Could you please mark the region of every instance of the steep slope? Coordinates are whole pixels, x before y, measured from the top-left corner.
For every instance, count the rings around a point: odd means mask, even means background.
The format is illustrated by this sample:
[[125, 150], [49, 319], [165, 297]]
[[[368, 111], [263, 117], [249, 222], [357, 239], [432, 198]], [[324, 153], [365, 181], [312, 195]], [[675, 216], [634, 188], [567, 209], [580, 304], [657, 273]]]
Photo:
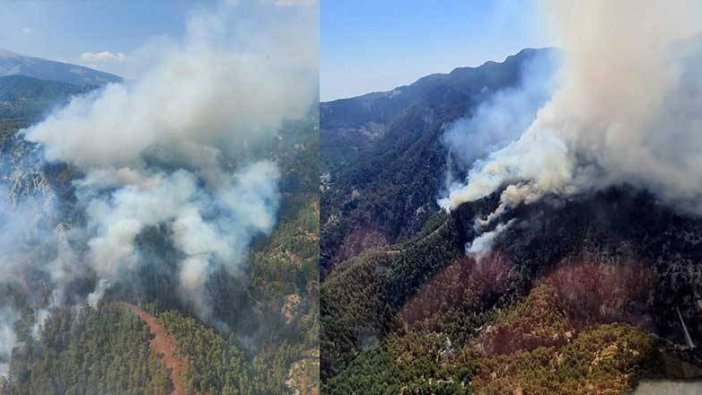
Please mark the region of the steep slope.
[[[178, 271], [175, 264], [180, 258], [167, 241], [169, 231], [161, 227], [151, 227], [138, 236], [138, 244], [150, 258], [121, 283], [113, 285], [100, 305], [88, 308], [83, 297], [73, 298], [72, 292], [85, 296], [95, 288], [95, 272], [86, 269], [70, 287], [65, 309], [53, 308], [49, 269], [29, 267], [21, 282], [0, 285], [1, 312], [5, 314], [7, 307], [13, 314], [10, 324], [17, 335], [17, 345], [2, 350], [0, 369], [10, 364], [15, 368], [0, 380], [1, 390], [21, 388], [20, 393], [54, 393], [45, 388], [77, 388], [79, 393], [89, 393], [103, 383], [117, 389], [111, 393], [169, 393], [175, 385], [180, 393], [268, 394], [315, 393], [319, 389], [318, 336], [318, 222], [319, 212], [317, 171], [319, 147], [316, 108], [304, 120], [285, 122], [271, 144], [249, 147], [251, 152], [231, 160], [230, 166], [256, 158], [265, 158], [277, 163], [280, 170], [278, 188], [282, 197], [275, 218], [276, 226], [272, 236], [255, 238], [249, 255], [236, 276], [222, 269], [207, 284], [212, 296], [212, 319], [208, 321], [195, 319], [196, 314], [177, 293]], [[17, 131], [34, 123], [53, 108], [67, 102], [72, 95], [88, 92], [99, 85], [75, 85], [18, 75], [0, 77], [0, 99], [6, 100], [8, 111], [0, 115], [0, 178], [7, 207], [26, 206], [38, 222], [50, 222], [62, 242], [73, 243], [69, 229], [85, 220], [85, 213], [74, 206], [77, 199], [74, 181], [82, 176], [76, 168], [67, 164], [44, 162], [41, 147], [26, 141]], [[78, 305], [97, 321], [117, 303], [129, 302], [152, 315], [137, 319], [122, 309], [118, 318], [138, 324], [140, 338], [120, 326], [105, 334], [128, 338], [130, 347], [139, 347], [139, 357], [156, 366], [148, 369], [141, 363], [128, 367], [111, 364], [112, 360], [100, 360], [92, 376], [80, 375], [80, 369], [88, 369], [75, 363], [62, 370], [55, 367], [68, 359], [92, 362], [94, 354], [101, 351], [128, 361], [109, 343], [97, 344], [91, 339], [103, 339], [93, 333], [71, 332], [75, 318], [64, 318], [64, 311]], [[34, 320], [48, 315], [47, 322], [63, 319], [61, 327], [51, 328], [52, 335], [78, 343], [87, 338], [92, 342], [49, 365], [44, 362], [45, 355], [56, 355], [64, 351], [63, 342], [55, 348], [43, 342], [41, 327], [31, 328]], [[151, 340], [173, 352], [172, 344], [157, 340], [171, 338], [177, 343], [177, 358], [188, 361], [183, 386], [175, 378], [169, 382], [168, 368], [150, 347]], [[53, 254], [51, 245], [31, 249], [22, 259]], [[32, 344], [30, 351], [41, 350], [25, 358], [23, 344]], [[168, 336], [160, 336], [156, 323], [165, 329]], [[148, 327], [156, 328], [156, 338], [152, 340]], [[59, 218], [43, 216], [42, 208]], [[39, 372], [29, 378], [28, 370]], [[71, 257], [79, 263], [83, 257]]]
[[72, 64], [65, 63], [47, 60], [35, 57], [21, 55], [10, 51], [0, 49], [0, 76], [20, 75], [40, 79], [66, 83], [81, 86], [95, 86], [104, 85], [111, 82], [118, 82], [122, 79], [115, 75]]
[[[549, 200], [520, 208], [510, 215], [516, 220], [511, 227], [496, 238], [493, 251], [508, 257], [520, 274], [519, 287], [525, 289], [537, 279], [563, 267], [572, 269], [583, 264], [601, 264], [616, 268], [634, 267], [640, 278], [621, 272], [613, 272], [591, 286], [598, 289], [606, 278], [611, 284], [605, 287], [603, 295], [592, 290], [587, 292], [578, 289], [594, 278], [590, 270], [577, 271], [565, 277], [569, 282], [582, 277], [579, 284], [571, 284], [571, 298], [581, 298], [582, 304], [578, 311], [579, 319], [586, 321], [626, 321], [639, 326], [680, 346], [686, 346], [684, 332], [676, 308], [680, 310], [693, 339], [700, 339], [702, 335], [702, 312], [697, 304], [702, 290], [702, 257], [699, 246], [702, 235], [702, 219], [678, 212], [662, 204], [649, 194], [626, 186], [621, 186], [598, 193], [580, 196], [567, 200]], [[459, 211], [465, 227], [472, 226], [474, 215]], [[597, 303], [614, 303], [620, 298], [625, 299], [603, 311], [597, 310]], [[623, 287], [616, 293], [615, 286]]]
[[[650, 195], [623, 187], [588, 196], [582, 196], [566, 201], [548, 201], [522, 208], [513, 214], [516, 222], [496, 239], [492, 254], [479, 260], [463, 256], [462, 245], [474, 239], [473, 218], [494, 209], [494, 198], [464, 206], [451, 216], [437, 215], [417, 238], [402, 244], [372, 250], [339, 264], [322, 285], [322, 374], [328, 393], [345, 393], [349, 388], [366, 387], [369, 393], [382, 393], [382, 388], [403, 388], [405, 393], [477, 391], [481, 393], [511, 393], [519, 388], [528, 393], [578, 393], [593, 390], [621, 393], [636, 385], [642, 377], [688, 379], [702, 376], [702, 354], [686, 342], [686, 330], [696, 345], [702, 335], [698, 298], [700, 287], [699, 243], [702, 220], [687, 217], [657, 203]], [[553, 388], [554, 377], [562, 377], [569, 385]], [[584, 373], [578, 366], [593, 366]]]
[[[462, 117], [469, 117], [487, 96], [479, 91], [507, 87], [520, 81], [518, 60], [538, 52], [524, 51], [500, 64], [489, 63], [476, 69], [462, 69], [466, 75], [474, 75], [472, 97], [465, 84], [471, 79], [453, 79], [445, 75], [427, 77], [423, 90], [411, 85], [391, 94], [375, 94], [324, 104], [322, 128], [322, 145], [349, 143], [326, 156], [322, 181], [322, 256], [324, 280], [321, 289], [322, 349], [322, 376], [326, 393], [349, 393], [360, 387], [368, 394], [392, 392], [407, 394], [436, 393], [623, 393], [636, 386], [642, 378], [690, 379], [702, 376], [702, 354], [696, 346], [702, 337], [702, 258], [699, 246], [702, 235], [702, 218], [668, 207], [648, 192], [622, 183], [606, 190], [563, 197], [553, 196], [516, 208], [501, 219], [511, 225], [491, 240], [490, 254], [467, 257], [466, 250], [480, 233], [495, 230], [495, 223], [486, 229], [476, 228], [476, 220], [496, 210], [500, 193], [463, 205], [449, 215], [437, 211], [435, 199], [448, 165], [447, 153], [441, 141], [445, 126]], [[390, 103], [411, 90], [415, 95], [394, 107]], [[382, 133], [368, 133], [379, 124], [388, 126]], [[480, 74], [482, 67], [502, 72]]]
[[322, 191], [321, 224], [322, 228], [321, 255], [322, 274], [326, 275], [334, 265], [359, 253], [369, 247], [388, 244], [411, 237], [437, 208], [434, 202], [444, 176], [446, 167], [446, 150], [440, 141], [444, 125], [475, 111], [478, 105], [495, 92], [520, 83], [523, 66], [536, 57], [549, 55], [553, 50], [538, 50], [526, 49], [500, 63], [490, 62], [475, 68], [457, 68], [449, 74], [436, 74], [421, 79], [411, 85], [400, 87], [390, 92], [372, 94], [320, 104], [320, 116]]

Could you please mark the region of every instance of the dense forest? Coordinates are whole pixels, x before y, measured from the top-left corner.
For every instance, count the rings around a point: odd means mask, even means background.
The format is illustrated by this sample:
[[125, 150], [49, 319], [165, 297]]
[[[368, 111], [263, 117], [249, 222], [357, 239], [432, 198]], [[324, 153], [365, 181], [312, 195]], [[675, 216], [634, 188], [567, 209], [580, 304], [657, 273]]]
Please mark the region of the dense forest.
[[[122, 302], [127, 302], [153, 315], [175, 341], [178, 355], [186, 361], [186, 383], [188, 392], [202, 394], [318, 394], [319, 380], [318, 224], [319, 220], [318, 175], [319, 136], [316, 108], [303, 120], [285, 122], [271, 144], [251, 147], [249, 156], [274, 160], [281, 172], [278, 188], [282, 197], [272, 235], [255, 239], [240, 275], [234, 276], [222, 271], [208, 280], [208, 291], [214, 296], [211, 317], [198, 319], [194, 311], [178, 297], [175, 283], [177, 254], [167, 243], [163, 227], [148, 227], [137, 239], [138, 246], [156, 261], [139, 265], [124, 283], [113, 284], [95, 309], [76, 299], [74, 307], [44, 307], [53, 297], [48, 286], [31, 293], [10, 283], [0, 283], [0, 296], [20, 317], [12, 327], [17, 336], [7, 377], [0, 378], [0, 394], [168, 394], [173, 390], [172, 373], [149, 345], [153, 337], [146, 324]], [[58, 196], [67, 221], [81, 221], [81, 214], [72, 211], [73, 194], [72, 181], [81, 176], [75, 169], [60, 163], [40, 163], [34, 145], [25, 142], [17, 132], [33, 123], [53, 107], [66, 102], [70, 96], [87, 92], [96, 87], [46, 81], [20, 76], [0, 80], [0, 141], [5, 159], [0, 167], [0, 175], [16, 197], [41, 193], [37, 188], [45, 188]], [[90, 272], [74, 285], [76, 294], [96, 287]], [[48, 275], [36, 272], [36, 281]], [[44, 325], [35, 325], [36, 320], [45, 318]]]
[[[159, 321], [175, 339], [179, 354], [187, 361], [186, 381], [188, 390], [199, 394], [287, 394], [293, 389], [304, 395], [317, 392], [319, 374], [317, 285], [316, 278], [318, 203], [303, 196], [293, 204], [292, 214], [251, 256], [251, 292], [261, 316], [258, 329], [261, 338], [249, 339], [232, 330], [221, 331], [175, 310], [160, 311], [155, 302], [143, 307], [158, 315]], [[77, 315], [69, 307], [52, 310], [37, 340], [33, 339], [31, 327], [24, 329], [25, 348], [14, 351], [9, 381], [4, 384], [3, 394], [47, 394], [54, 393], [79, 394], [93, 393], [110, 394], [168, 394], [172, 387], [168, 373], [149, 347], [150, 334], [144, 323], [119, 304], [105, 303], [96, 310], [85, 305]], [[80, 373], [88, 368], [92, 374], [87, 378]]]
[[459, 68], [448, 74], [432, 75], [393, 90], [321, 104], [322, 169], [321, 232], [321, 374], [323, 392], [333, 394], [357, 393], [360, 387], [366, 394], [535, 394], [628, 393], [644, 379], [685, 380], [702, 376], [702, 354], [685, 339], [702, 337], [702, 321], [699, 314], [700, 254], [697, 241], [702, 232], [702, 222], [661, 204], [649, 192], [625, 185], [561, 199], [551, 196], [509, 211], [503, 218], [511, 226], [491, 239], [490, 254], [468, 254], [466, 250], [480, 233], [495, 230], [494, 225], [481, 229], [475, 221], [496, 210], [500, 193], [463, 205], [449, 215], [439, 211], [436, 201], [451, 170], [460, 172], [443, 142], [445, 128], [461, 117], [470, 117], [489, 94], [518, 84], [522, 64], [545, 50], [525, 50], [501, 63], [489, 62], [477, 68]]
[[[145, 324], [139, 318], [116, 305], [105, 305], [96, 310], [86, 306], [77, 310], [69, 308], [56, 308], [45, 322], [38, 339], [26, 335], [25, 344], [13, 353], [9, 381], [3, 392], [9, 394], [87, 394], [91, 393], [110, 394], [145, 394], [162, 395], [170, 393], [172, 387], [167, 370], [150, 349], [149, 342], [151, 335]], [[33, 328], [26, 328], [27, 333]]]
[[[612, 306], [596, 305], [592, 311], [582, 306], [584, 295], [574, 301], [564, 297], [563, 276], [553, 276], [531, 290], [526, 297], [504, 299], [510, 268], [499, 258], [480, 264], [462, 257], [432, 277], [421, 290], [395, 315], [386, 320], [390, 328], [384, 333], [376, 332], [372, 342], [359, 326], [344, 333], [332, 325], [335, 312], [325, 316], [325, 283], [323, 287], [323, 352], [331, 352], [323, 361], [324, 392], [335, 394], [352, 393], [354, 388], [364, 388], [368, 394], [424, 394], [485, 393], [508, 394], [518, 390], [524, 393], [578, 394], [594, 392], [625, 393], [645, 377], [679, 377], [684, 370], [691, 368], [689, 355], [680, 355], [667, 342], [658, 340], [639, 327], [610, 318], [598, 317], [596, 321], [582, 321], [583, 312], [611, 311]], [[350, 299], [348, 310], [361, 308], [363, 304]], [[637, 273], [632, 273], [632, 283], [638, 283]]]
[[[309, 195], [304, 193], [289, 198], [280, 224], [271, 236], [260, 242], [251, 255], [249, 267], [251, 297], [258, 311], [255, 337], [233, 331], [219, 331], [177, 311], [166, 310], [157, 315], [165, 328], [175, 337], [179, 352], [187, 362], [187, 389], [204, 394], [286, 394], [292, 391], [302, 394], [317, 394], [319, 382], [319, 317], [317, 281], [318, 239], [318, 202]], [[255, 317], [239, 317], [244, 321], [250, 321]]]

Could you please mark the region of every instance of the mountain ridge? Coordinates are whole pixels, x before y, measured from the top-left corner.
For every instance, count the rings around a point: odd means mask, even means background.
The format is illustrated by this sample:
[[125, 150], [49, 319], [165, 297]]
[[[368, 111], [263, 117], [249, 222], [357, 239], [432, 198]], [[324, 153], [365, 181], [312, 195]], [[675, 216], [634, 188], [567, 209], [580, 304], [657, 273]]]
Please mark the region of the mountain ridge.
[[451, 71], [444, 73], [440, 72], [428, 74], [417, 79], [413, 82], [406, 84], [397, 86], [391, 89], [382, 91], [375, 91], [353, 96], [334, 99], [320, 102], [320, 105], [325, 105], [332, 104], [337, 102], [355, 100], [370, 97], [377, 97], [391, 94], [399, 89], [407, 88], [413, 86], [422, 84], [432, 80], [444, 78], [478, 69], [482, 67], [489, 66], [498, 65], [502, 63], [509, 63], [519, 58], [526, 56], [530, 56], [536, 53], [544, 51], [556, 51], [557, 49], [553, 47], [540, 47], [538, 48], [524, 48], [515, 54], [509, 55], [502, 61], [488, 60], [477, 66], [460, 66], [454, 67]]
[[[327, 237], [322, 239], [322, 274], [326, 273], [339, 261], [354, 255], [358, 244], [371, 246], [390, 243], [411, 237], [437, 208], [435, 201], [442, 184], [447, 164], [447, 151], [441, 140], [444, 126], [460, 118], [470, 116], [482, 102], [498, 91], [514, 86], [520, 82], [525, 65], [537, 56], [548, 56], [556, 50], [548, 49], [526, 49], [506, 58], [503, 63], [487, 62], [481, 66], [458, 68], [447, 74], [435, 74], [425, 77], [406, 87], [402, 93], [394, 96], [374, 94], [320, 104], [320, 114], [322, 209], [321, 226]], [[357, 238], [353, 233], [362, 233]]]
[[[702, 377], [702, 353], [690, 343], [698, 343], [702, 333], [700, 241], [702, 236], [702, 218], [690, 216], [662, 203], [649, 191], [630, 185], [614, 185], [607, 189], [565, 197], [551, 196], [511, 209], [501, 218], [509, 225], [491, 238], [486, 256], [466, 255], [466, 248], [495, 228], [476, 229], [476, 218], [484, 218], [498, 206], [501, 190], [446, 214], [435, 204], [449, 170], [454, 170], [443, 139], [445, 127], [460, 119], [470, 119], [491, 94], [515, 88], [530, 74], [518, 66], [539, 50], [526, 50], [499, 63], [489, 61], [476, 68], [460, 68], [451, 73], [428, 76], [415, 82], [412, 98], [407, 85], [398, 95], [388, 91], [323, 104], [321, 123], [322, 152], [321, 259], [322, 378], [325, 392], [343, 394], [361, 386], [368, 393], [583, 393], [585, 387], [618, 394], [634, 389], [641, 379], [689, 379]], [[590, 374], [605, 365], [602, 373]]]
[[22, 75], [43, 80], [63, 82], [81, 86], [86, 85], [98, 86], [116, 82], [120, 82], [124, 79], [116, 75], [82, 66], [69, 63], [50, 60], [37, 57], [24, 55], [0, 48], [0, 76]]

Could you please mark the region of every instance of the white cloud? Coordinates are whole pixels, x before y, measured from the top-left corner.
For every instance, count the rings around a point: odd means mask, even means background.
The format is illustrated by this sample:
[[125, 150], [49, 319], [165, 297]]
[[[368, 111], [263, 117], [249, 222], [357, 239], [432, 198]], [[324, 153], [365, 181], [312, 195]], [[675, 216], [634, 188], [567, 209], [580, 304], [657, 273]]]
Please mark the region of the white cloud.
[[83, 53], [80, 57], [82, 61], [92, 63], [124, 63], [128, 58], [128, 56], [121, 52], [114, 53], [109, 51], [101, 51], [97, 52], [87, 52]]

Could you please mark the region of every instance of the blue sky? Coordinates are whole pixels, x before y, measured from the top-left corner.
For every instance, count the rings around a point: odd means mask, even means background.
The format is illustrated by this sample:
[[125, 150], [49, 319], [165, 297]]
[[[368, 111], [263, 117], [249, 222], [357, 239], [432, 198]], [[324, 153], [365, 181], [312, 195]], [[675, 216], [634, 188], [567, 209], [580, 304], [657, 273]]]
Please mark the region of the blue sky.
[[322, 0], [320, 8], [320, 93], [322, 101], [353, 96], [374, 91], [389, 90], [396, 86], [408, 84], [427, 74], [451, 71], [454, 67], [479, 65], [488, 60], [501, 60], [525, 47], [540, 47], [552, 45], [539, 17], [536, 0], [356, 0], [350, 1]]
[[21, 0], [2, 0], [0, 4], [0, 48], [23, 54], [74, 63], [78, 63], [121, 74], [127, 73], [129, 55], [140, 48], [146, 43], [164, 36], [176, 40], [180, 39], [184, 32], [184, 23], [188, 10], [193, 7], [211, 5], [214, 1], [207, 0]]
[[[320, 92], [322, 100], [353, 96], [373, 91], [385, 90], [412, 82], [424, 75], [449, 71], [456, 67], [478, 65], [487, 60], [500, 60], [524, 47], [552, 46], [542, 29], [543, 23], [538, 17], [535, 0], [320, 0]], [[2, 0], [0, 4], [0, 48], [35, 56], [81, 64], [129, 77], [139, 68], [130, 62], [132, 54], [150, 42], [155, 42], [162, 37], [179, 40], [184, 32], [184, 21], [189, 10], [195, 7], [212, 5], [216, 0]]]

